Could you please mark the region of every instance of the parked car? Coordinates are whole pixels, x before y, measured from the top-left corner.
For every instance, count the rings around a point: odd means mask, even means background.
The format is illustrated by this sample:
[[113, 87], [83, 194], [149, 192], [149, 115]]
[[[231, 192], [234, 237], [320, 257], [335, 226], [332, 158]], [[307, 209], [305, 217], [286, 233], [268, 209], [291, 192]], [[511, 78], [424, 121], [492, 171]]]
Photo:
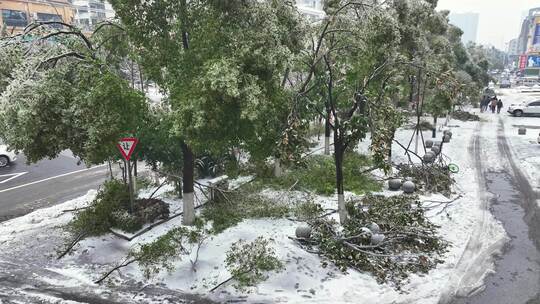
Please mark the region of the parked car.
[[511, 114], [517, 117], [520, 117], [524, 115], [540, 115], [540, 100], [533, 100], [535, 101], [522, 102], [524, 103], [510, 105], [507, 111]]
[[10, 151], [8, 151], [7, 146], [0, 144], [0, 168], [8, 166], [10, 163], [15, 161], [16, 159], [16, 155], [14, 152]]
[[503, 79], [500, 83], [500, 88], [511, 88], [511, 83], [509, 79]]

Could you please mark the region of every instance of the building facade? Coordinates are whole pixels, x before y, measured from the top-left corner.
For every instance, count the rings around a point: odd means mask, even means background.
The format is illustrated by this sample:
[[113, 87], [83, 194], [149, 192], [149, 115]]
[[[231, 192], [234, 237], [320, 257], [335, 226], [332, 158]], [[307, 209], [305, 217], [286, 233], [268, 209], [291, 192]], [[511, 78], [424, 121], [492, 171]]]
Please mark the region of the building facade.
[[519, 68], [523, 71], [525, 76], [540, 77], [540, 7], [529, 9], [527, 17], [523, 21], [520, 34], [517, 40], [517, 50], [520, 56], [520, 64]]
[[115, 17], [115, 13], [111, 5], [107, 2], [103, 0], [73, 0], [73, 4], [75, 8], [75, 21], [74, 23], [84, 31], [91, 31], [96, 25], [105, 20], [109, 20]]
[[0, 24], [8, 34], [16, 33], [21, 31], [29, 24], [36, 21], [59, 21], [72, 24], [74, 20], [74, 9], [72, 4], [67, 0], [0, 0]]
[[449, 16], [450, 23], [458, 27], [463, 31], [462, 40], [463, 43], [466, 44], [470, 42], [476, 43], [477, 41], [478, 28], [479, 18], [479, 14], [475, 13], [451, 13]]
[[296, 2], [298, 9], [299, 12], [303, 15], [310, 20], [315, 22], [316, 21], [322, 20], [324, 18], [325, 14], [323, 10], [323, 1], [321, 0], [297, 0]]

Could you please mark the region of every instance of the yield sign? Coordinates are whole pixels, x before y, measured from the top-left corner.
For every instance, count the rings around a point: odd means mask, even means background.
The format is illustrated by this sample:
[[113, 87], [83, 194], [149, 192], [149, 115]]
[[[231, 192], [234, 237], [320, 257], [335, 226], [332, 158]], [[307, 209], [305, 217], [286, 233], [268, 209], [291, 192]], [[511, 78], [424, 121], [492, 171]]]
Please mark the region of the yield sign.
[[122, 138], [117, 145], [124, 158], [128, 161], [129, 161], [134, 150], [138, 142], [138, 139], [134, 138]]

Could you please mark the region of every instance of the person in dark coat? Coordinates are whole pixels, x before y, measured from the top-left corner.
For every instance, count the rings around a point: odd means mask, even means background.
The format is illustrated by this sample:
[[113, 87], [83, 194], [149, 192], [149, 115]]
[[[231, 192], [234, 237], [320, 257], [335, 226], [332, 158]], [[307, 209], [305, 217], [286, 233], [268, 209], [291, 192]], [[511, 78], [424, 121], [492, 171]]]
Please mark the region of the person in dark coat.
[[481, 113], [485, 112], [487, 107], [488, 101], [489, 103], [489, 98], [486, 96], [484, 96], [481, 101], [480, 104], [480, 109]]
[[497, 113], [499, 114], [501, 110], [502, 106], [503, 108], [503, 103], [501, 99], [499, 99], [497, 103]]

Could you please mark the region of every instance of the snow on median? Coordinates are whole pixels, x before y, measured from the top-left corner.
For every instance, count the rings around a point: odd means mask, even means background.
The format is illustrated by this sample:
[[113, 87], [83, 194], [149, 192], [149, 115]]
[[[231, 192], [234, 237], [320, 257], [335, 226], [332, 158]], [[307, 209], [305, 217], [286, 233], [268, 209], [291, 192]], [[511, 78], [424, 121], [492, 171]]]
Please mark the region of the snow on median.
[[[441, 226], [440, 233], [451, 245], [444, 257], [445, 262], [425, 275], [413, 273], [400, 292], [390, 285], [377, 283], [371, 275], [353, 270], [343, 273], [333, 266], [322, 266], [320, 257], [304, 250], [288, 237], [293, 236], [298, 223], [285, 219], [248, 219], [212, 237], [202, 245], [194, 272], [191, 260], [195, 260], [195, 250], [188, 256], [174, 262], [172, 272], [163, 271], [149, 281], [145, 280], [142, 272], [135, 263], [124, 268], [117, 274], [113, 274], [109, 283], [117, 286], [127, 281], [145, 282], [142, 284], [164, 284], [167, 288], [206, 295], [219, 302], [231, 300], [244, 300], [248, 302], [319, 303], [437, 303], [449, 296], [470, 292], [481, 287], [483, 277], [493, 268], [491, 257], [505, 239], [505, 233], [486, 208], [487, 196], [479, 189], [474, 158], [466, 147], [472, 142], [477, 123], [461, 123], [452, 130], [454, 135], [451, 143], [445, 145], [443, 153], [449, 157], [448, 161], [459, 165], [461, 171], [454, 176], [457, 182], [454, 196], [463, 195], [453, 203], [428, 210], [427, 214], [434, 223]], [[49, 280], [49, 284], [71, 284], [75, 281], [89, 286], [104, 273], [124, 259], [129, 250], [155, 240], [172, 228], [180, 226], [180, 218], [163, 224], [129, 242], [110, 235], [84, 239], [73, 253], [53, 265], [50, 269], [70, 278], [69, 282]], [[277, 255], [285, 267], [282, 272], [269, 274], [269, 278], [246, 293], [238, 292], [230, 283], [208, 295], [208, 290], [229, 277], [230, 273], [224, 266], [225, 253], [233, 243], [240, 239], [251, 241], [260, 236], [271, 239]], [[45, 234], [50, 230], [66, 225], [73, 217], [73, 213], [63, 210], [82, 208], [95, 197], [96, 192], [92, 191], [80, 198], [49, 208], [39, 210], [25, 216], [0, 224], [0, 243], [15, 244], [18, 238], [38, 233]], [[337, 202], [332, 198], [317, 195], [316, 200], [325, 206], [336, 206]], [[428, 201], [450, 201], [445, 196], [435, 194], [421, 197], [429, 206]], [[410, 137], [412, 130], [399, 130], [395, 137], [404, 143]], [[397, 158], [406, 160], [401, 149], [395, 146], [393, 153]], [[182, 201], [169, 199], [168, 203], [179, 208]], [[158, 194], [171, 190], [164, 188]], [[393, 195], [388, 191], [384, 191], [384, 195]], [[425, 131], [425, 139], [431, 134]], [[453, 120], [450, 125], [459, 124]], [[488, 144], [494, 143], [489, 139]]]

